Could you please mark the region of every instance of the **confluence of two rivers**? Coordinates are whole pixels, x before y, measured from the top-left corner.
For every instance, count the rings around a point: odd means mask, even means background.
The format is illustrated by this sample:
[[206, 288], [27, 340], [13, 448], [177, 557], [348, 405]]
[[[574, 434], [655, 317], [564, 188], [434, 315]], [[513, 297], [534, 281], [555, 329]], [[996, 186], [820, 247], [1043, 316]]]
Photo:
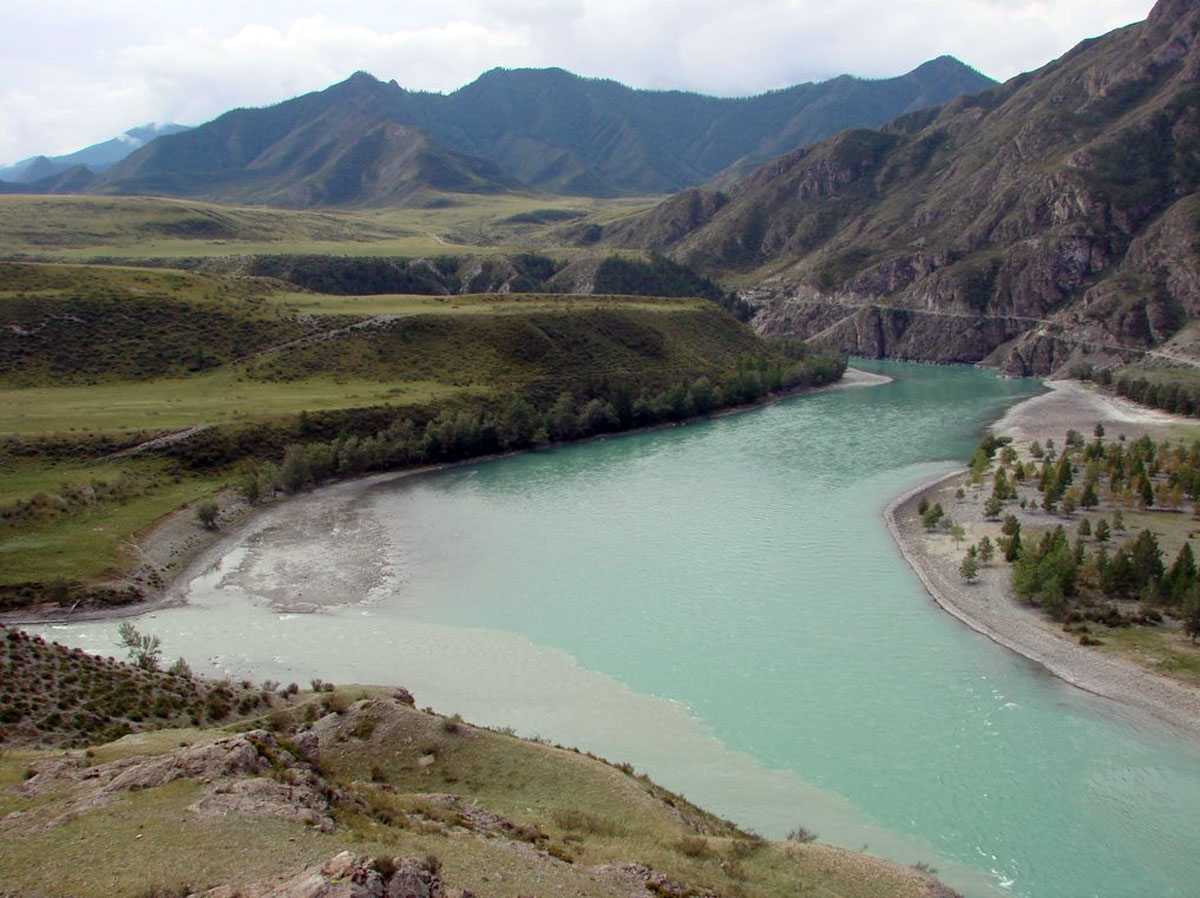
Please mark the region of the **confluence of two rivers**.
[[[1007, 894], [1040, 898], [1147, 898], [1196, 895], [1200, 879], [1200, 749], [1166, 728], [1076, 690], [952, 620], [930, 601], [888, 535], [880, 510], [900, 492], [962, 464], [988, 421], [1038, 387], [971, 368], [875, 363], [866, 367], [897, 377], [890, 385], [806, 395], [746, 414], [380, 482], [342, 485], [274, 507], [226, 541], [185, 582], [189, 604], [144, 615], [135, 625], [162, 638], [167, 657], [184, 656], [197, 672], [305, 682], [314, 675], [339, 682], [403, 684], [438, 710], [625, 760], [701, 805], [776, 839], [800, 823], [828, 841], [938, 868], [942, 879], [971, 896]], [[115, 622], [40, 628], [50, 638], [107, 655], [115, 653]], [[281, 612], [267, 602], [344, 601], [315, 613]]]

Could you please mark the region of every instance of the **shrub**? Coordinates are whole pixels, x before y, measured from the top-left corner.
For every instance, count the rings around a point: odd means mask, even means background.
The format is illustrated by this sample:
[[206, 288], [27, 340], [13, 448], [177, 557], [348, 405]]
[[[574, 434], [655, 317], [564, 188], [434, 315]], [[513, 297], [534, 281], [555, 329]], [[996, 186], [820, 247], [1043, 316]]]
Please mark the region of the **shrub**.
[[546, 847], [547, 854], [559, 860], [569, 864], [573, 864], [575, 859], [573, 855], [567, 850], [565, 846], [560, 846], [555, 844], [551, 844]]
[[216, 524], [219, 511], [217, 504], [213, 501], [209, 500], [199, 504], [196, 509], [196, 517], [199, 523], [207, 529], [212, 530], [217, 529]]
[[290, 730], [295, 724], [295, 720], [290, 711], [282, 709], [277, 709], [268, 716], [267, 723], [268, 729], [274, 732], [284, 732]]
[[585, 832], [592, 835], [603, 836], [614, 836], [619, 834], [622, 830], [615, 822], [576, 808], [555, 810], [552, 814], [552, 818], [556, 826], [564, 830], [576, 832]]
[[707, 856], [709, 848], [707, 839], [702, 836], [683, 836], [677, 844], [678, 850], [687, 857], [698, 858]]
[[336, 693], [328, 693], [321, 698], [321, 706], [328, 712], [339, 714], [345, 713], [349, 706], [348, 700], [340, 694]]
[[119, 645], [126, 649], [128, 657], [138, 667], [144, 670], [154, 671], [159, 669], [161, 650], [161, 641], [159, 637], [140, 633], [130, 622], [126, 621], [120, 625], [118, 632]]
[[747, 875], [744, 867], [739, 860], [734, 859], [721, 864], [723, 870], [728, 877], [734, 880], [743, 881], [747, 879]]
[[807, 829], [803, 826], [798, 826], [789, 832], [786, 838], [788, 841], [800, 843], [811, 843], [816, 841], [818, 837], [816, 833]]
[[737, 859], [744, 859], [761, 850], [765, 844], [764, 840], [760, 839], [734, 839], [730, 845], [730, 854]]

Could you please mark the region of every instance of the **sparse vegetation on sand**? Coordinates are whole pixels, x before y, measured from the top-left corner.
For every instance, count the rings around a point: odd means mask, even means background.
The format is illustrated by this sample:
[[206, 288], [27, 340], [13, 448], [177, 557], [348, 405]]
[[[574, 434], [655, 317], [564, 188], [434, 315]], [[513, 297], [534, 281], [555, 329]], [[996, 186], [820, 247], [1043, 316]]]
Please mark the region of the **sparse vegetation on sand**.
[[[1160, 670], [1200, 684], [1200, 649], [1190, 649], [1200, 631], [1200, 584], [1191, 543], [1200, 501], [1200, 444], [1157, 442], [1146, 434], [1134, 440], [1109, 436], [1099, 423], [1090, 437], [1068, 429], [1060, 446], [1051, 438], [1033, 442], [1020, 453], [1004, 441], [987, 438], [972, 458], [967, 486], [976, 497], [992, 489], [984, 502], [984, 523], [973, 526], [973, 534], [994, 529], [966, 548], [963, 562], [981, 558], [979, 548], [986, 537], [988, 555], [994, 542], [1003, 558], [1012, 564], [1011, 586], [1016, 595], [1045, 612], [1083, 645], [1102, 646], [1117, 633], [1133, 628], [1156, 632]], [[1146, 644], [1146, 635], [1119, 644]]]
[[[1200, 712], [1200, 647], [1192, 641], [1197, 601], [1191, 542], [1196, 534], [1195, 509], [1196, 432], [1178, 420], [1141, 409], [1078, 384], [1056, 383], [1051, 391], [1014, 407], [994, 428], [1006, 437], [984, 440], [965, 474], [949, 477], [899, 500], [888, 511], [889, 526], [936, 602], [967, 624], [1087, 690], [1148, 711], [1195, 734]], [[945, 513], [931, 530], [922, 526], [922, 511], [940, 504]], [[963, 567], [967, 559], [975, 561], [976, 577], [967, 579]], [[954, 540], [953, 527], [962, 528], [962, 541]]]

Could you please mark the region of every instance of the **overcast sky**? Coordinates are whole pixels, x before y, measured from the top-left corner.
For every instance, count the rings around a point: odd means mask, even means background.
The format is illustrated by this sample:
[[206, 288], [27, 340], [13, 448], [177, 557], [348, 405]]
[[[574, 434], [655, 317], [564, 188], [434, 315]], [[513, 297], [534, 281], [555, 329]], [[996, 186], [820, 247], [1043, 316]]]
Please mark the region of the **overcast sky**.
[[609, 77], [637, 87], [686, 89], [722, 95], [743, 95], [846, 73], [874, 77], [897, 75], [941, 54], [951, 54], [998, 80], [1047, 63], [1083, 39], [1147, 17], [1152, 0], [750, 0], [271, 0], [195, 0], [186, 4], [171, 0], [5, 0], [0, 6], [0, 163], [75, 150], [152, 120], [199, 124], [232, 107], [266, 105], [337, 82], [360, 68], [413, 89], [452, 91], [490, 68], [559, 66], [583, 75]]

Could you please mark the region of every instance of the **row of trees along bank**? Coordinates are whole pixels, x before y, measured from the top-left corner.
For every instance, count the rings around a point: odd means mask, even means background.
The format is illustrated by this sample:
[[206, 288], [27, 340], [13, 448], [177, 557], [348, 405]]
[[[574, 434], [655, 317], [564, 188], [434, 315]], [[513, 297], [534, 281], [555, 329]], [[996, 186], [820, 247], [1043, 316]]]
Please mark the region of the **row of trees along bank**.
[[847, 359], [807, 355], [799, 343], [782, 346], [787, 362], [760, 354], [740, 360], [737, 369], [715, 380], [703, 375], [690, 382], [680, 381], [657, 391], [644, 388], [636, 392], [629, 384], [618, 381], [597, 385], [588, 396], [563, 391], [547, 406], [539, 407], [522, 395], [497, 405], [483, 403], [469, 408], [445, 408], [421, 424], [402, 416], [367, 437], [343, 433], [333, 439], [291, 442], [280, 459], [251, 464], [239, 480], [239, 492], [253, 504], [280, 493], [295, 493], [333, 480], [424, 464], [450, 462], [684, 420], [723, 409], [750, 404], [782, 392], [836, 382], [845, 372]]

